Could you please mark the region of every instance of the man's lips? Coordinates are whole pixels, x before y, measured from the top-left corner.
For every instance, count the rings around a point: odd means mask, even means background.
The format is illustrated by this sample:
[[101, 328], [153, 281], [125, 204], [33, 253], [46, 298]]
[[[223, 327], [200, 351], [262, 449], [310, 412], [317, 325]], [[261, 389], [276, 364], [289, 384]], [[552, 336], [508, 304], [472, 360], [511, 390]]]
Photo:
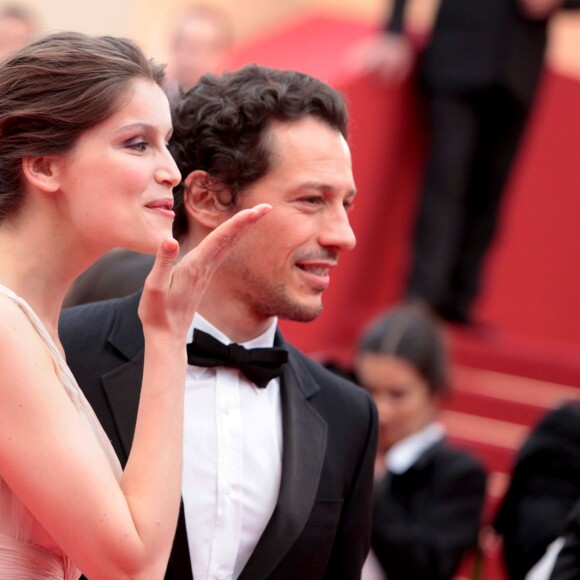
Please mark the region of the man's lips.
[[336, 266], [336, 262], [310, 262], [300, 261], [295, 264], [304, 274], [312, 285], [323, 290], [328, 286], [330, 279], [330, 269]]
[[319, 276], [328, 276], [330, 268], [329, 266], [314, 265], [298, 264], [297, 265], [300, 269], [308, 273]]
[[331, 268], [336, 267], [338, 261], [314, 261], [298, 260], [296, 263], [297, 267], [307, 272], [312, 273], [316, 275], [328, 275]]

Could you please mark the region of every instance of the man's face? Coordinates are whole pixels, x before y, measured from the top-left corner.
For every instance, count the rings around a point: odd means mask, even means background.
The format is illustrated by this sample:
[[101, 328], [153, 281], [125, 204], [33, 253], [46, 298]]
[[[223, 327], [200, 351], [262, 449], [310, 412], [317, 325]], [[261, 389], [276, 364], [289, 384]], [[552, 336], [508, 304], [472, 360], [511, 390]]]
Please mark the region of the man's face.
[[349, 223], [348, 213], [353, 204], [355, 192], [349, 147], [341, 134], [315, 118], [309, 117], [291, 123], [275, 123], [270, 130], [268, 140], [272, 153], [271, 171], [241, 193], [238, 209], [248, 208], [263, 202], [271, 204], [274, 208], [240, 242], [220, 271], [220, 277], [242, 311], [259, 320], [275, 316], [296, 321], [309, 321], [318, 316], [322, 309], [322, 295], [330, 283], [330, 274], [342, 252], [354, 248], [356, 240]]

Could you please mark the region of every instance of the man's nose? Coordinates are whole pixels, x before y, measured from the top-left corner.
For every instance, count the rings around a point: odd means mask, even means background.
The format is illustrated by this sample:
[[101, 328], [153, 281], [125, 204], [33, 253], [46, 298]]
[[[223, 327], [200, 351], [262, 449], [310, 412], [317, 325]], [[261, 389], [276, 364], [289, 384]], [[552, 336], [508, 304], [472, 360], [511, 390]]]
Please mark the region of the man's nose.
[[345, 208], [341, 205], [340, 209], [329, 214], [326, 219], [322, 230], [320, 233], [320, 242], [322, 246], [336, 248], [340, 251], [351, 251], [356, 245], [356, 238], [349, 221], [349, 217]]

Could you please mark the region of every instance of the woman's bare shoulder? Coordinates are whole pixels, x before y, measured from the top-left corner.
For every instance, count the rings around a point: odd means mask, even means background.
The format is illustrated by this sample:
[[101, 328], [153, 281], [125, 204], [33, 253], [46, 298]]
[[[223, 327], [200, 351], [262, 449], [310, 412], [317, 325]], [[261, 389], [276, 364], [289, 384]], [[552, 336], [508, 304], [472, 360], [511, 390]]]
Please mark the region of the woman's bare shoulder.
[[[0, 360], [4, 360], [20, 353], [28, 353], [36, 351], [37, 349], [46, 350], [45, 343], [34, 326], [26, 313], [19, 304], [7, 296], [0, 294], [0, 318], [3, 322], [0, 326]], [[3, 369], [2, 373], [5, 377], [4, 367], [0, 367]]]

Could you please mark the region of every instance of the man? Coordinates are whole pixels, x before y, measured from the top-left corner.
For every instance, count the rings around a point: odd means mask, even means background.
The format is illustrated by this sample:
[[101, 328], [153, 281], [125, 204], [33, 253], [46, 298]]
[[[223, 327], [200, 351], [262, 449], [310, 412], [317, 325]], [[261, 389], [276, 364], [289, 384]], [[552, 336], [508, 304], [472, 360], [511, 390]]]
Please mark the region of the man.
[[[323, 83], [306, 75], [251, 66], [222, 77], [205, 76], [174, 109], [174, 132], [170, 146], [184, 179], [175, 192], [175, 233], [186, 253], [218, 225], [240, 209], [265, 201], [274, 206], [263, 224], [237, 248], [212, 279], [190, 330], [196, 347], [190, 349], [185, 408], [183, 507], [167, 578], [204, 580], [209, 578], [335, 580], [359, 578], [370, 540], [373, 467], [377, 434], [376, 410], [368, 393], [320, 367], [286, 342], [277, 329], [277, 317], [308, 322], [320, 314], [323, 294], [340, 254], [356, 244], [347, 215], [356, 194], [346, 139], [346, 108], [338, 93]], [[78, 307], [62, 313], [61, 336], [69, 364], [98, 415], [122, 461], [126, 460], [133, 434], [143, 362], [143, 336], [137, 313], [138, 295]], [[234, 340], [249, 348], [279, 346], [288, 351], [288, 361], [281, 364], [281, 375], [258, 387], [237, 370], [201, 360], [197, 345], [208, 340], [200, 329], [226, 344]], [[229, 358], [238, 356], [239, 346], [229, 348]]]
[[[558, 8], [580, 8], [580, 0], [441, 0], [432, 30], [419, 66], [419, 72], [427, 100], [430, 137], [430, 151], [420, 197], [414, 241], [414, 253], [406, 293], [410, 300], [422, 301], [447, 320], [464, 324], [472, 323], [472, 305], [479, 292], [481, 274], [486, 254], [495, 234], [504, 189], [535, 97], [542, 68], [549, 20]], [[364, 66], [377, 71], [385, 78], [403, 79], [412, 68], [413, 52], [411, 44], [404, 34], [404, 12], [408, 0], [395, 0], [392, 14], [383, 33], [362, 49], [361, 59]]]

